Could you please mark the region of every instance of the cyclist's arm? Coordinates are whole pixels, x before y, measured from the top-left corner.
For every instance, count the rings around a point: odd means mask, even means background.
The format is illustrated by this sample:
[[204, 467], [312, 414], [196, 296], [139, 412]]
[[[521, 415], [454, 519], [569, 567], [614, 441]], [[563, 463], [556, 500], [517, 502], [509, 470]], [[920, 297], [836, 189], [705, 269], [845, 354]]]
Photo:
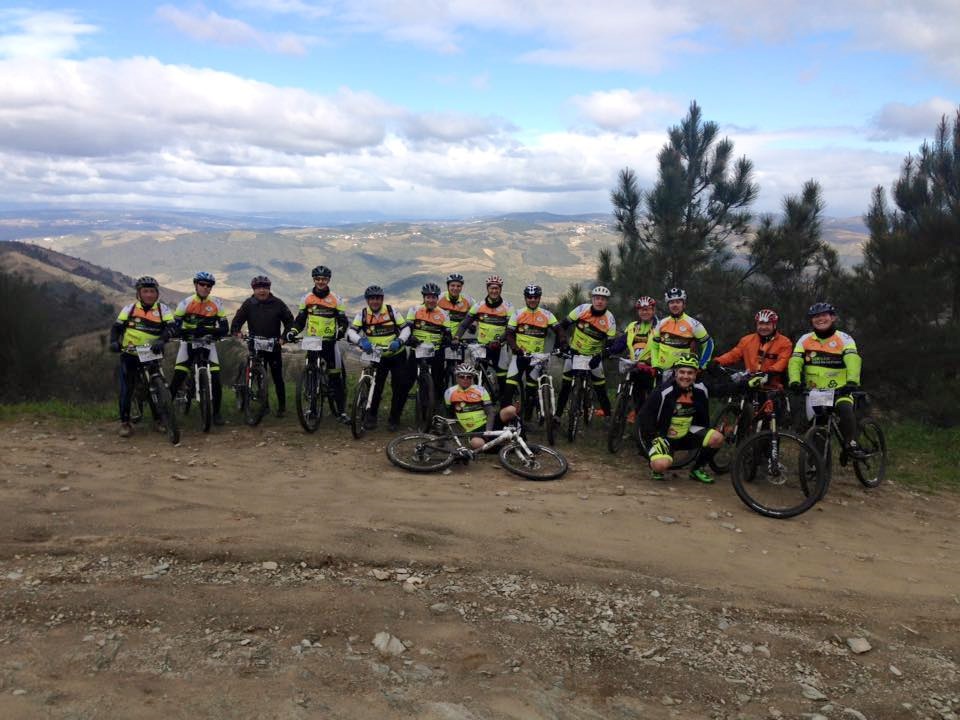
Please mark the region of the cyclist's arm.
[[845, 343], [842, 356], [846, 372], [847, 383], [850, 384], [860, 385], [862, 360], [855, 343], [852, 337], [847, 335], [844, 337]]
[[714, 349], [714, 342], [712, 338], [701, 323], [694, 331], [694, 338], [697, 343], [699, 351], [699, 355], [698, 359], [700, 367], [704, 368], [710, 360], [713, 355]]
[[650, 356], [650, 364], [654, 367], [663, 370], [662, 363], [664, 362], [661, 356], [661, 325], [663, 320], [657, 322], [650, 334], [648, 345]]
[[248, 314], [249, 302], [248, 300], [243, 302], [235, 314], [233, 320], [231, 321], [229, 330], [231, 334], [235, 335], [240, 333], [243, 325], [247, 322]]
[[776, 360], [770, 365], [768, 371], [772, 373], [778, 373], [782, 374], [786, 372], [791, 355], [792, 344], [789, 339], [781, 335], [774, 347], [770, 348], [776, 356]]
[[621, 333], [613, 341], [608, 344], [608, 350], [611, 355], [617, 355], [623, 352], [627, 349], [627, 339], [626, 333]]
[[797, 342], [793, 350], [793, 352], [788, 362], [788, 384], [800, 383], [803, 371], [804, 363], [804, 359], [803, 336]]
[[342, 306], [337, 308], [335, 317], [337, 329], [337, 338], [345, 337], [349, 325], [349, 321], [346, 315], [345, 310]]
[[165, 344], [170, 338], [175, 336], [174, 334], [176, 330], [175, 325], [175, 316], [165, 304], [158, 303], [161, 316], [162, 329], [158, 341]]
[[296, 331], [297, 334], [302, 333], [306, 325], [308, 316], [306, 306], [302, 304], [294, 320], [292, 329]]
[[294, 317], [291, 311], [287, 305], [281, 301], [280, 319], [282, 326], [282, 334], [286, 334], [294, 325]]
[[352, 344], [357, 344], [359, 341], [363, 332], [363, 311], [361, 311], [354, 319], [350, 327], [347, 329], [346, 336], [347, 341]]
[[743, 354], [742, 341], [741, 341], [729, 351], [720, 355], [715, 358], [715, 362], [723, 366], [730, 366], [743, 361]]
[[455, 333], [456, 339], [460, 340], [469, 329], [472, 323], [476, 320], [478, 313], [475, 305], [466, 315], [458, 327]]

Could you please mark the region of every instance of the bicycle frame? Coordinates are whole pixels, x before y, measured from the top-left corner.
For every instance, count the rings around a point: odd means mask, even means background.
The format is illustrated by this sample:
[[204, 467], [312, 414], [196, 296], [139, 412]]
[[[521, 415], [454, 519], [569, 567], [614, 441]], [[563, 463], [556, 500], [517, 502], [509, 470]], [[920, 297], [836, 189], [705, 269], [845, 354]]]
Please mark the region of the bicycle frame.
[[[521, 448], [527, 457], [533, 457], [533, 454], [522, 437], [519, 428], [507, 426], [500, 430], [488, 430], [465, 433], [454, 433], [451, 427], [459, 421], [439, 416], [434, 416], [434, 423], [441, 423], [446, 426], [447, 433], [439, 438], [450, 438], [454, 440], [458, 450], [469, 451], [470, 455], [485, 452], [508, 442], [513, 442]], [[482, 447], [475, 450], [464, 445], [461, 440], [475, 437], [489, 438]]]
[[372, 404], [376, 382], [376, 375], [380, 364], [381, 356], [381, 351], [376, 348], [370, 352], [361, 352], [361, 361], [367, 363], [362, 369], [358, 381], [366, 377], [371, 379], [370, 387], [368, 391], [364, 406], [364, 410], [369, 410]]

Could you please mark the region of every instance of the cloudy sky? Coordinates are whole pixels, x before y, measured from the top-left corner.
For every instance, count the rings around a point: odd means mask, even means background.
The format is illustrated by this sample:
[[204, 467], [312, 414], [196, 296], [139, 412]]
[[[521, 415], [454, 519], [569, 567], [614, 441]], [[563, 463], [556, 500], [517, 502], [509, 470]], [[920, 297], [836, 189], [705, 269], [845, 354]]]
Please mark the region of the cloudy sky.
[[810, 176], [823, 183], [830, 216], [860, 215], [875, 184], [890, 185], [904, 156], [930, 137], [941, 114], [954, 112], [960, 100], [960, 4], [953, 0], [786, 0], [670, 1], [650, 0], [235, 0], [156, 3], [117, 2], [32, 3], [0, 11], [0, 203], [123, 204], [242, 210], [368, 211], [427, 217], [538, 210], [566, 213], [609, 211], [609, 191], [620, 167], [631, 166], [651, 185], [667, 127], [679, 121], [694, 98], [755, 165], [762, 192], [757, 210], [774, 210]]

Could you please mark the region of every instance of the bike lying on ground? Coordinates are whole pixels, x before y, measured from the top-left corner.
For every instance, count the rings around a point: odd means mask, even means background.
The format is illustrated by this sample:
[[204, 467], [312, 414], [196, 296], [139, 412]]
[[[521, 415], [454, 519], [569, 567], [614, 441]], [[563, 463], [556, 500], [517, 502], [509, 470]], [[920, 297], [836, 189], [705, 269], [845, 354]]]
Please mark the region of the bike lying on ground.
[[525, 371], [518, 376], [520, 387], [520, 413], [524, 422], [531, 422], [536, 411], [538, 424], [544, 427], [549, 445], [555, 445], [557, 429], [555, 419], [556, 397], [552, 377], [549, 372], [550, 353], [533, 353], [529, 356], [529, 364]]
[[275, 338], [243, 335], [242, 339], [247, 343], [248, 355], [244, 364], [239, 367], [233, 386], [235, 393], [237, 410], [243, 414], [246, 423], [250, 426], [257, 426], [269, 409], [268, 388], [269, 383], [265, 360], [263, 354], [273, 352], [276, 348], [279, 341]]
[[173, 401], [161, 368], [163, 354], [154, 352], [150, 344], [127, 346], [135, 350], [140, 362], [139, 373], [135, 376], [133, 392], [133, 405], [139, 408], [142, 417], [143, 401], [147, 401], [152, 409], [153, 417], [166, 433], [171, 443], [175, 445], [179, 443], [180, 435], [174, 411]]
[[381, 362], [382, 350], [374, 345], [371, 350], [361, 352], [360, 359], [363, 366], [355, 387], [353, 401], [351, 405], [350, 426], [354, 438], [359, 439], [365, 434], [368, 428], [366, 424], [373, 401], [374, 391], [377, 371]]
[[195, 403], [199, 411], [199, 427], [202, 432], [209, 432], [211, 426], [213, 413], [212, 404], [212, 373], [210, 359], [210, 352], [215, 347], [216, 339], [208, 335], [181, 340], [187, 344], [188, 354], [186, 365], [187, 373], [184, 383], [174, 399], [174, 404], [181, 415], [186, 416], [190, 413], [191, 404]]
[[[880, 485], [885, 475], [886, 463], [886, 446], [884, 432], [876, 421], [868, 417], [857, 418], [858, 431], [856, 441], [862, 453], [857, 457], [850, 457], [845, 448], [839, 425], [839, 418], [835, 410], [835, 389], [812, 389], [806, 392], [808, 416], [812, 414], [813, 423], [803, 437], [821, 454], [828, 480], [832, 472], [832, 443], [835, 439], [840, 450], [839, 461], [842, 467], [852, 462], [854, 473], [863, 486], [872, 489]], [[863, 391], [853, 391], [851, 395], [856, 408], [863, 408], [868, 402], [868, 394]]]
[[778, 429], [778, 419], [786, 402], [785, 392], [781, 389], [766, 391], [767, 397], [759, 407], [752, 421], [752, 426], [761, 429], [740, 440], [731, 464], [731, 473], [734, 489], [742, 501], [753, 510], [767, 517], [783, 519], [799, 515], [814, 506], [825, 494], [829, 480], [823, 460], [814, 446], [796, 434]]
[[[568, 469], [567, 460], [557, 451], [552, 448], [528, 443], [523, 439], [519, 425], [510, 424], [500, 430], [465, 433], [455, 433], [453, 427], [459, 421], [436, 416], [433, 423], [438, 429], [437, 434], [417, 433], [398, 436], [387, 445], [386, 452], [391, 462], [404, 469], [415, 472], [431, 472], [443, 470], [457, 461], [467, 463], [478, 454], [497, 447], [501, 447], [498, 456], [500, 464], [510, 472], [531, 480], [551, 480], [562, 476]], [[485, 444], [477, 450], [470, 449], [470, 439], [476, 437], [487, 439]]]
[[[650, 365], [625, 358], [619, 358], [620, 381], [616, 393], [615, 403], [607, 438], [607, 447], [609, 452], [615, 454], [619, 452], [622, 447], [626, 434], [628, 416], [631, 410], [639, 411], [640, 407], [633, 401], [636, 393], [636, 383], [641, 381], [640, 374], [655, 376], [656, 372]], [[639, 426], [634, 432], [638, 445], [638, 449], [642, 447], [640, 443]], [[645, 397], [644, 392], [640, 405]]]

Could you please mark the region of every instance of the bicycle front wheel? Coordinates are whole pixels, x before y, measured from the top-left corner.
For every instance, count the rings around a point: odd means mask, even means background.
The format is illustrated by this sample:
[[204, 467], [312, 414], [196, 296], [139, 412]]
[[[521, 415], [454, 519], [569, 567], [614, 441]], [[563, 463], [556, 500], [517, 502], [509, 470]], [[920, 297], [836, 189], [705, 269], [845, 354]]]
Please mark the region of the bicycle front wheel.
[[199, 410], [200, 430], [205, 433], [209, 432], [212, 420], [212, 401], [209, 372], [205, 369], [196, 373], [196, 380], [199, 397]]
[[615, 454], [622, 449], [627, 422], [627, 417], [631, 403], [630, 393], [628, 389], [624, 389], [618, 396], [608, 432], [607, 441], [607, 448], [610, 453]]
[[416, 398], [416, 423], [418, 428], [423, 432], [427, 432], [430, 428], [432, 423], [435, 404], [435, 394], [434, 385], [428, 369], [422, 370], [418, 379], [418, 386]]
[[491, 397], [491, 399], [495, 405], [499, 402], [500, 396], [499, 380], [495, 371], [489, 364], [482, 364], [481, 371], [482, 381]]
[[389, 460], [400, 468], [415, 472], [432, 472], [442, 470], [450, 466], [455, 461], [455, 455], [451, 448], [449, 439], [425, 433], [414, 433], [400, 436], [391, 441], [386, 448], [386, 453]]
[[519, 444], [514, 443], [501, 448], [499, 455], [499, 461], [506, 470], [527, 479], [540, 481], [551, 480], [561, 477], [568, 470], [568, 462], [556, 449], [534, 444], [527, 444], [528, 452], [523, 449]]
[[553, 397], [552, 386], [544, 383], [539, 389], [539, 398], [541, 413], [543, 420], [548, 444], [552, 445], [556, 444], [557, 423], [555, 417], [555, 410], [553, 402]]
[[317, 368], [311, 365], [307, 365], [297, 381], [296, 394], [296, 407], [299, 421], [304, 430], [311, 433], [317, 430], [320, 418], [319, 409], [320, 402], [318, 398], [319, 390], [319, 381]]
[[570, 394], [570, 403], [568, 412], [567, 431], [567, 437], [570, 442], [575, 442], [577, 436], [580, 430], [580, 424], [583, 417], [585, 400], [584, 396], [586, 387], [585, 383], [581, 377], [574, 378]]
[[731, 403], [722, 408], [712, 422], [711, 427], [721, 433], [724, 438], [724, 443], [710, 460], [709, 464], [714, 471], [721, 474], [729, 471], [735, 454], [737, 444], [742, 438], [739, 426], [740, 420], [740, 406]]
[[256, 362], [250, 369], [249, 381], [245, 407], [245, 421], [250, 426], [258, 425], [268, 410], [267, 379], [263, 366]]
[[868, 419], [859, 421], [857, 443], [866, 456], [861, 459], [853, 459], [853, 465], [856, 476], [863, 486], [870, 488], [874, 488], [880, 485], [885, 475], [886, 461], [886, 445], [883, 431], [876, 421]]
[[732, 483], [737, 494], [748, 507], [764, 516], [777, 519], [789, 518], [807, 511], [825, 494], [828, 479], [820, 453], [806, 441], [793, 433], [778, 431], [762, 431], [744, 440], [737, 450], [732, 462]]
[[351, 430], [354, 438], [359, 439], [365, 434], [366, 430], [365, 422], [367, 407], [367, 403], [373, 379], [369, 374], [362, 374], [357, 383], [355, 388], [353, 401], [351, 405]]
[[168, 388], [162, 376], [158, 374], [151, 377], [152, 396], [156, 418], [164, 428], [171, 443], [175, 445], [180, 442], [180, 433], [175, 415], [172, 398]]

